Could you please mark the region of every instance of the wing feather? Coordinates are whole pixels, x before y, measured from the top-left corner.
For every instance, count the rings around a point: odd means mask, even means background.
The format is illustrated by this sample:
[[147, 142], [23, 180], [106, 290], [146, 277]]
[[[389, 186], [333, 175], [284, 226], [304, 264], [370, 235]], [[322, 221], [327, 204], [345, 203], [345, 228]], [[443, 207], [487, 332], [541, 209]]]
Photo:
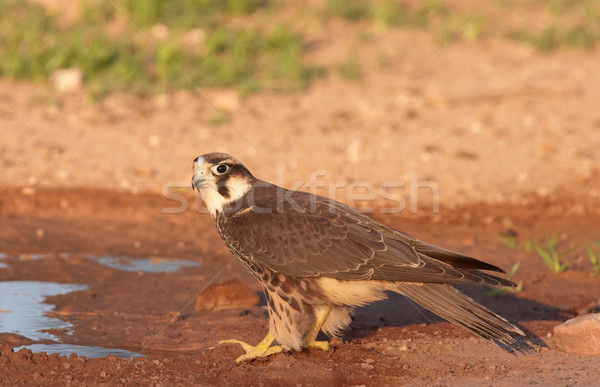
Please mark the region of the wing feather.
[[[382, 225], [362, 214], [340, 203], [303, 192], [296, 192], [291, 196], [295, 203], [304, 208], [315, 208], [315, 211], [297, 212], [290, 206], [283, 211], [267, 213], [247, 211], [240, 215], [231, 217], [221, 231], [225, 240], [235, 248], [238, 254], [283, 274], [296, 277], [309, 277], [324, 276], [348, 280], [367, 279], [403, 282], [446, 283], [483, 283], [497, 285], [514, 286], [513, 282], [479, 271], [488, 270], [503, 272], [500, 268], [467, 256], [421, 242], [409, 235]], [[261, 206], [273, 206], [272, 202], [262, 202]]]

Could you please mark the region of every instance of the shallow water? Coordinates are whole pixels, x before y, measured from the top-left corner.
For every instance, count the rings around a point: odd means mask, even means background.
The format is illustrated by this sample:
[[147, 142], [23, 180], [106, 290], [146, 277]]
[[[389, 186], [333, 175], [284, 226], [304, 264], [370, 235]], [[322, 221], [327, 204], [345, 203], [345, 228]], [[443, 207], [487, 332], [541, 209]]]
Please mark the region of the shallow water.
[[114, 356], [127, 358], [134, 357], [144, 357], [144, 355], [137, 353], [119, 349], [88, 346], [83, 346], [68, 344], [31, 344], [12, 349], [15, 351], [25, 348], [30, 349], [33, 353], [45, 352], [50, 355], [51, 354], [57, 353], [61, 355], [69, 356], [70, 354], [75, 353], [79, 356], [85, 356], [89, 358], [96, 358], [110, 356], [110, 355]]
[[189, 267], [198, 265], [197, 262], [187, 260], [171, 258], [157, 258], [135, 259], [127, 257], [103, 256], [90, 256], [89, 259], [108, 267], [119, 270], [133, 272], [138, 272], [140, 271], [148, 273], [169, 272], [175, 272], [183, 267]]
[[87, 289], [86, 285], [68, 284], [63, 284], [51, 282], [25, 281], [7, 281], [0, 283], [0, 310], [4, 311], [0, 316], [0, 332], [16, 333], [34, 340], [57, 340], [56, 336], [42, 330], [55, 329], [69, 329], [71, 324], [56, 318], [48, 317], [47, 313], [55, 307], [42, 301], [47, 297]]
[[[158, 273], [161, 272], [175, 272], [184, 267], [190, 267], [199, 265], [199, 263], [193, 261], [175, 258], [151, 257], [153, 258], [134, 258], [119, 256], [110, 256], [87, 256], [87, 258], [99, 264], [118, 270], [132, 272]], [[56, 255], [53, 254], [20, 254], [16, 256], [19, 261], [34, 261], [52, 258]], [[68, 259], [70, 255], [64, 252], [57, 255], [59, 258]], [[9, 268], [9, 263], [0, 262], [0, 268]], [[5, 253], [0, 253], [0, 260], [10, 257]]]
[[[53, 282], [29, 281], [0, 281], [0, 333], [4, 332], [17, 334], [36, 341], [47, 340], [58, 341], [57, 337], [46, 330], [61, 329], [69, 330], [73, 324], [46, 315], [53, 310], [54, 305], [44, 303], [45, 297], [88, 289], [85, 284], [64, 284]], [[102, 256], [85, 256], [91, 261], [120, 271], [153, 273], [170, 272], [175, 272], [181, 268], [195, 266], [200, 263], [187, 260], [168, 258], [152, 258], [138, 259], [126, 257]], [[14, 349], [28, 348], [35, 352], [57, 353], [64, 355], [75, 354], [90, 357], [102, 357], [110, 355], [122, 357], [135, 357], [144, 356], [129, 351], [118, 349], [58, 343], [54, 344], [33, 344]], [[66, 260], [71, 256], [67, 253], [53, 254], [27, 254], [11, 255], [4, 253], [0, 253], [0, 269], [9, 269], [11, 264], [7, 259], [12, 257], [20, 261], [36, 261], [58, 257]]]

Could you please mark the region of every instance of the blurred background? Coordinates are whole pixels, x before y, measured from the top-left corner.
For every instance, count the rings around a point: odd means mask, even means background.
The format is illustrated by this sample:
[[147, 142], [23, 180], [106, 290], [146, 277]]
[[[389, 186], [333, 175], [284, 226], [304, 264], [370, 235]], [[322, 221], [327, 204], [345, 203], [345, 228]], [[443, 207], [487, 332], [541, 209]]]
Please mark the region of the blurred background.
[[[600, 183], [600, 1], [585, 0], [323, 0], [319, 1], [229, 0], [0, 0], [0, 285], [0, 342], [13, 348], [39, 342], [38, 330], [51, 331], [56, 343], [107, 349], [156, 352], [123, 373], [121, 383], [218, 384], [307, 383], [306, 375], [317, 375], [316, 384], [430, 385], [434, 383], [477, 384], [496, 382], [520, 386], [526, 376], [539, 385], [597, 384], [599, 368], [577, 348], [563, 349], [582, 356], [555, 351], [554, 327], [572, 317], [600, 311], [600, 237], [598, 230]], [[217, 338], [235, 337], [257, 343], [266, 329], [265, 310], [256, 302], [260, 286], [231, 256], [217, 234], [208, 214], [198, 214], [190, 186], [193, 158], [210, 151], [228, 152], [242, 161], [255, 176], [293, 189], [312, 190], [374, 213], [375, 219], [426, 241], [482, 259], [505, 269], [517, 288], [473, 288], [466, 293], [525, 329], [535, 351], [521, 358], [505, 354], [439, 322], [433, 322], [392, 300], [361, 311], [332, 359], [316, 353], [277, 357], [268, 367], [234, 367], [234, 348], [214, 347]], [[32, 383], [38, 373], [64, 385], [64, 375], [87, 384], [113, 383], [115, 365], [71, 358], [74, 368], [43, 365], [44, 355], [31, 356], [0, 348], [0, 363], [12, 364], [0, 381]], [[17, 308], [26, 289], [36, 291], [34, 313], [20, 318]], [[222, 304], [212, 312], [197, 295], [209, 285], [215, 285], [207, 297]], [[180, 354], [182, 366], [158, 366]], [[140, 363], [147, 375], [161, 375], [161, 380], [135, 374]], [[38, 322], [31, 335], [23, 330], [26, 325]], [[86, 354], [78, 347], [60, 352]]]
[[[370, 181], [377, 187], [386, 182], [408, 181], [415, 172], [419, 181], [432, 181], [439, 186], [442, 206], [479, 202], [522, 202], [532, 195], [547, 196], [565, 188], [578, 195], [597, 197], [598, 189], [591, 187], [600, 157], [599, 71], [600, 4], [590, 1], [542, 0], [514, 1], [428, 0], [274, 1], [270, 0], [114, 1], [3, 0], [0, 4], [0, 99], [1, 155], [3, 184], [14, 186], [79, 186], [118, 190], [160, 192], [165, 184], [188, 182], [193, 158], [209, 151], [223, 151], [235, 155], [259, 177], [289, 186], [307, 181], [311, 173], [324, 169], [323, 181]], [[409, 191], [396, 193], [407, 198]]]

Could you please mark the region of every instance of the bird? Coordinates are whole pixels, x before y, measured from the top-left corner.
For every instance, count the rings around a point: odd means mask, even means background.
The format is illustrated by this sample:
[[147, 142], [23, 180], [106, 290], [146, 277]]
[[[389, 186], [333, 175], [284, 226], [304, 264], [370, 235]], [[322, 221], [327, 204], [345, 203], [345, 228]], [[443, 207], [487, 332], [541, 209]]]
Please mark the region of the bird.
[[260, 343], [253, 345], [237, 339], [220, 340], [219, 344], [240, 344], [246, 353], [234, 360], [239, 363], [276, 354], [283, 351], [318, 350], [329, 351], [329, 342], [316, 340], [320, 331], [329, 336], [338, 336], [350, 323], [354, 309], [386, 298], [386, 292], [399, 293], [441, 317], [501, 347], [506, 347], [517, 343], [512, 334], [525, 335], [519, 328], [456, 289], [455, 284], [481, 284], [514, 287], [514, 282], [486, 272], [505, 273], [501, 268], [468, 256], [423, 242], [405, 233], [384, 225], [340, 202], [311, 193], [286, 189], [256, 178], [239, 160], [229, 154], [214, 152], [199, 156], [193, 160], [192, 189], [197, 190], [213, 220], [218, 233], [230, 251], [250, 272], [260, 284], [266, 299], [269, 318], [269, 331]]

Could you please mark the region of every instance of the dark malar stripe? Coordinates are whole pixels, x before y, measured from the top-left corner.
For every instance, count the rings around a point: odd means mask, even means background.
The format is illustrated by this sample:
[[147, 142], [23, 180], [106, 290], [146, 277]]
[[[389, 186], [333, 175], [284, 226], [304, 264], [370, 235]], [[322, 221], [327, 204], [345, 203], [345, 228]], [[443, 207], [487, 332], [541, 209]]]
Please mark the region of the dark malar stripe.
[[226, 199], [229, 199], [231, 195], [230, 191], [228, 187], [224, 185], [223, 185], [218, 188], [218, 190], [219, 194]]

